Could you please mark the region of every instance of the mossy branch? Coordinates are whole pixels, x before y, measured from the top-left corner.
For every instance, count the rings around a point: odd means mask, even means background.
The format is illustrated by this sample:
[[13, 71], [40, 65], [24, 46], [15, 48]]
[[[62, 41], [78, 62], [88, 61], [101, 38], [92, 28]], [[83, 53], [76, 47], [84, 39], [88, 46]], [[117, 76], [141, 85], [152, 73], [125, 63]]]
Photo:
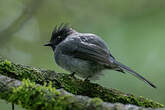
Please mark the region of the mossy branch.
[[46, 83], [42, 86], [33, 82], [30, 82], [30, 80], [23, 80], [22, 82], [18, 80], [12, 79], [8, 77], [1, 75], [0, 76], [0, 96], [1, 98], [13, 103], [20, 105], [24, 108], [31, 110], [110, 110], [114, 109], [116, 110], [120, 110], [124, 108], [125, 110], [134, 109], [139, 110], [137, 109], [144, 110], [149, 110], [146, 108], [139, 107], [132, 105], [125, 105], [117, 103], [115, 104], [107, 103], [103, 102], [100, 98], [94, 98], [92, 99], [88, 97], [78, 95], [76, 96], [65, 91], [66, 90], [61, 89], [57, 89], [53, 87], [52, 88], [52, 83], [46, 84]]
[[11, 62], [7, 60], [0, 58], [0, 74], [12, 78], [19, 80], [28, 79], [32, 82], [34, 82], [41, 85], [44, 85], [45, 82], [51, 82], [52, 87], [58, 88], [56, 89], [62, 88], [67, 91], [75, 95], [79, 95], [91, 97], [92, 98], [97, 97], [106, 102], [116, 103], [116, 102], [124, 104], [131, 104], [139, 106], [146, 107], [157, 108], [164, 107], [164, 105], [160, 104], [149, 99], [148, 99], [141, 97], [135, 97], [134, 95], [130, 94], [126, 94], [114, 89], [108, 89], [101, 86], [100, 85], [88, 82], [85, 82], [81, 80], [76, 78], [70, 77], [66, 74], [61, 73], [57, 73], [53, 71], [40, 69], [39, 68], [35, 68], [28, 66], [17, 64]]

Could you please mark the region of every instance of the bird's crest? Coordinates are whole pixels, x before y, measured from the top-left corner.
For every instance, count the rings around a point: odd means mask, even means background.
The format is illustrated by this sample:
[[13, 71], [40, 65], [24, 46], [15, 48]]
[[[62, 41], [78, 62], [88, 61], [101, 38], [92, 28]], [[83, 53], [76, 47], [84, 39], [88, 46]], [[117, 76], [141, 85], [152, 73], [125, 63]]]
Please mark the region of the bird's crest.
[[52, 31], [52, 35], [50, 41], [50, 42], [54, 44], [54, 43], [58, 43], [57, 39], [58, 40], [64, 40], [67, 36], [68, 34], [69, 36], [69, 33], [71, 30], [70, 26], [67, 24], [60, 24], [62, 25], [58, 26], [55, 27], [53, 33]]

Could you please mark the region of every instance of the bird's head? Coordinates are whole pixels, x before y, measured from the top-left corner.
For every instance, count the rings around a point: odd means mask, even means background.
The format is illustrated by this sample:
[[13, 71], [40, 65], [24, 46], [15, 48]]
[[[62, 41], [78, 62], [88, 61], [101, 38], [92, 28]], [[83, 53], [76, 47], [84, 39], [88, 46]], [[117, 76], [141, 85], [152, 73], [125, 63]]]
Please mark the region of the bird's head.
[[53, 32], [52, 33], [51, 39], [50, 39], [49, 43], [48, 43], [43, 46], [50, 46], [53, 50], [54, 51], [57, 45], [63, 41], [67, 36], [71, 34], [73, 30], [72, 31], [72, 27], [71, 29], [67, 24], [61, 24], [61, 25], [57, 27], [57, 25], [55, 28]]

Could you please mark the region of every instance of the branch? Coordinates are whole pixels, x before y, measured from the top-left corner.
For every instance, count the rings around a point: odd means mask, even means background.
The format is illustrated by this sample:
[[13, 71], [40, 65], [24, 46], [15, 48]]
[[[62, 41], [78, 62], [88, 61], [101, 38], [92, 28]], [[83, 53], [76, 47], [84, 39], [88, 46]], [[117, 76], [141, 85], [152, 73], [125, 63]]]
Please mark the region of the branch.
[[61, 73], [57, 73], [53, 71], [40, 69], [28, 66], [17, 64], [11, 62], [7, 60], [0, 58], [0, 74], [3, 75], [19, 80], [28, 79], [33, 82], [36, 82], [37, 84], [44, 85], [44, 82], [48, 82], [51, 81], [52, 83], [52, 87], [58, 88], [56, 89], [62, 88], [67, 91], [75, 95], [80, 95], [87, 96], [92, 98], [97, 97], [102, 99], [103, 101], [113, 103], [119, 102], [120, 103], [127, 104], [131, 104], [144, 107], [158, 108], [163, 107], [165, 106], [157, 102], [155, 102], [149, 99], [141, 97], [137, 97], [131, 94], [126, 94], [117, 90], [113, 89], [108, 89], [101, 86], [97, 84], [88, 82], [85, 82], [79, 79], [71, 77], [66, 74]]
[[139, 110], [137, 109], [144, 110], [152, 110], [150, 109], [139, 107], [132, 105], [125, 105], [117, 103], [115, 104], [106, 103], [102, 101], [102, 100], [98, 98], [94, 98], [92, 99], [88, 97], [78, 95], [76, 96], [65, 91], [66, 90], [61, 89], [57, 89], [53, 88], [51, 82], [50, 84], [46, 86], [46, 82], [44, 86], [43, 86], [33, 83], [28, 80], [23, 80], [23, 82], [1, 75], [0, 76], [0, 96], [1, 98], [13, 103], [20, 105], [24, 108], [34, 110], [80, 110], [110, 110], [114, 109], [119, 110], [131, 110], [129, 109], [135, 110]]

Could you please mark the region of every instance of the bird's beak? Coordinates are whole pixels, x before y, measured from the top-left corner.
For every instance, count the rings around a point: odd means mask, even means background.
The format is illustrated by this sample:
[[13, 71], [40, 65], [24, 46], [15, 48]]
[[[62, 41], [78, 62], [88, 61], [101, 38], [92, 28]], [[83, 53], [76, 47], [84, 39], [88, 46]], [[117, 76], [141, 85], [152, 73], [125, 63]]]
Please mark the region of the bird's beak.
[[48, 46], [52, 48], [54, 52], [55, 48], [55, 47], [52, 43], [48, 43], [43, 45], [44, 46]]
[[43, 46], [52, 46], [52, 44], [50, 43], [46, 43], [48, 44], [44, 44]]

